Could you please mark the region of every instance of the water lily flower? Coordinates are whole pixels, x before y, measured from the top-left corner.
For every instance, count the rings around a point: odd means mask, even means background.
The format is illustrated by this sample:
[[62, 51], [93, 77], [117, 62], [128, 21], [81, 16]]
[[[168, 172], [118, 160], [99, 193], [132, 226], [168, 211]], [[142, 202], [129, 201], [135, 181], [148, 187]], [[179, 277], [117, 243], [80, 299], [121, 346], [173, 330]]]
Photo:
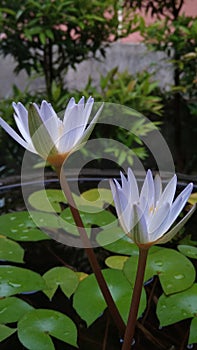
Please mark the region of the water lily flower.
[[82, 144], [87, 141], [101, 112], [102, 106], [101, 106], [88, 126], [87, 125], [93, 107], [94, 99], [90, 96], [85, 104], [84, 97], [83, 96], [78, 103], [75, 103], [75, 99], [71, 98], [64, 113], [63, 119], [60, 119], [55, 112], [51, 104], [43, 100], [40, 107], [35, 103], [30, 104], [29, 110], [27, 110], [21, 102], [17, 103], [13, 102], [14, 114], [14, 118], [20, 133], [19, 134], [0, 117], [0, 124], [8, 134], [27, 150], [39, 155], [50, 163], [56, 167], [61, 166], [71, 153], [79, 149]]
[[125, 233], [141, 248], [148, 248], [154, 244], [161, 244], [165, 243], [174, 237], [176, 233], [180, 230], [195, 210], [195, 206], [192, 207], [182, 220], [180, 220], [172, 229], [171, 227], [183, 209], [193, 189], [193, 184], [189, 183], [185, 189], [174, 199], [177, 182], [177, 178], [175, 174], [162, 192], [162, 182], [160, 176], [156, 175], [154, 179], [150, 170], [147, 173], [140, 192], [138, 186], [135, 176], [131, 169], [128, 169], [128, 174], [127, 178], [121, 173], [121, 177], [122, 187], [116, 179], [110, 180], [110, 184], [119, 221]]

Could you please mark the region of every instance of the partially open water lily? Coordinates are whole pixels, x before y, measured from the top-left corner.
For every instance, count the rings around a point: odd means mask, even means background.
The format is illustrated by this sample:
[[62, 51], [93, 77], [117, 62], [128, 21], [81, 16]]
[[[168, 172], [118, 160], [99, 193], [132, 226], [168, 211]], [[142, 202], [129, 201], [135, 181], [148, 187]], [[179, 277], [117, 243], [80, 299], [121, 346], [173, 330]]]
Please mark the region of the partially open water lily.
[[102, 106], [99, 109], [87, 128], [88, 121], [93, 107], [94, 99], [90, 96], [85, 104], [85, 101], [83, 96], [78, 103], [75, 103], [75, 99], [71, 98], [67, 106], [62, 119], [59, 118], [50, 103], [43, 100], [40, 107], [35, 103], [30, 104], [29, 110], [26, 109], [22, 103], [13, 103], [14, 112], [14, 118], [21, 135], [21, 136], [0, 117], [0, 124], [13, 138], [26, 149], [41, 156], [51, 164], [55, 166], [61, 166], [68, 156], [80, 147], [80, 145], [88, 139], [101, 112]]
[[194, 205], [182, 220], [180, 220], [172, 229], [171, 227], [183, 209], [192, 191], [193, 187], [192, 183], [188, 184], [186, 188], [174, 199], [177, 183], [177, 178], [175, 174], [162, 192], [162, 182], [160, 176], [156, 175], [154, 179], [150, 170], [147, 173], [141, 191], [139, 191], [137, 181], [131, 169], [128, 169], [128, 174], [127, 179], [121, 171], [121, 177], [122, 187], [116, 179], [110, 180], [110, 184], [118, 217], [121, 225], [126, 234], [140, 247], [144, 248], [148, 248], [152, 245], [157, 243], [161, 244], [165, 243], [174, 237], [174, 236], [182, 227], [184, 225], [195, 210], [195, 206]]

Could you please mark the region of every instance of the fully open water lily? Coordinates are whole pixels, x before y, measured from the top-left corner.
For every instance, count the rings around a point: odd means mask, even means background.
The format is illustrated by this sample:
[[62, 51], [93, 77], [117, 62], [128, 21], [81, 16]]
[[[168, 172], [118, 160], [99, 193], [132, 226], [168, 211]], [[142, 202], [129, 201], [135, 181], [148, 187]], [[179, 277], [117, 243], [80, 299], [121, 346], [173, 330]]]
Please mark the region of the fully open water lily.
[[144, 248], [148, 248], [152, 245], [157, 243], [161, 244], [165, 243], [174, 237], [174, 236], [183, 226], [195, 210], [195, 206], [193, 206], [183, 219], [172, 228], [170, 228], [183, 209], [192, 191], [193, 187], [192, 183], [188, 184], [186, 188], [174, 199], [177, 183], [177, 178], [175, 174], [162, 192], [162, 182], [160, 176], [156, 175], [154, 179], [150, 170], [147, 173], [141, 191], [139, 191], [138, 185], [135, 177], [131, 169], [128, 169], [128, 174], [127, 179], [121, 171], [121, 177], [122, 187], [116, 179], [110, 180], [110, 184], [118, 217], [121, 225], [126, 234], [140, 247]]
[[79, 148], [81, 144], [87, 141], [101, 112], [102, 106], [99, 109], [90, 123], [88, 127], [87, 126], [94, 102], [93, 98], [89, 97], [85, 105], [84, 97], [82, 97], [78, 103], [75, 103], [75, 99], [71, 98], [67, 106], [62, 120], [58, 117], [50, 103], [43, 100], [40, 107], [35, 103], [30, 104], [29, 110], [26, 109], [22, 103], [13, 103], [14, 112], [14, 118], [21, 135], [21, 136], [0, 117], [0, 124], [10, 136], [26, 149], [39, 155], [53, 165], [57, 167], [62, 165], [69, 155]]

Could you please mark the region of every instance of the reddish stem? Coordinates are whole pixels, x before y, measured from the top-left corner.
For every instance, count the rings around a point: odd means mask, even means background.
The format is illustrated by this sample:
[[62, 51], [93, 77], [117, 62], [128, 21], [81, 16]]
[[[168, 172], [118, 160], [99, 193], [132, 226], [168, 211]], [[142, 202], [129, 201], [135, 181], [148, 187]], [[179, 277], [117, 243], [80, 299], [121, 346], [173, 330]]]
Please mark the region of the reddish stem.
[[148, 249], [145, 249], [139, 248], [139, 252], [138, 265], [135, 282], [130, 309], [128, 320], [124, 337], [124, 341], [123, 343], [122, 350], [129, 350], [131, 347], [132, 342], [135, 330], [136, 323], [138, 312], [141, 295], [143, 284], [145, 270], [147, 257], [148, 253]]
[[56, 171], [60, 181], [61, 187], [64, 192], [68, 202], [71, 212], [79, 233], [82, 242], [88, 258], [92, 269], [94, 273], [108, 308], [112, 318], [118, 329], [119, 329], [120, 335], [123, 335], [125, 331], [125, 324], [115, 304], [103, 275], [90, 241], [88, 237], [83, 223], [79, 212], [77, 208], [69, 186], [65, 176], [59, 167], [56, 170]]

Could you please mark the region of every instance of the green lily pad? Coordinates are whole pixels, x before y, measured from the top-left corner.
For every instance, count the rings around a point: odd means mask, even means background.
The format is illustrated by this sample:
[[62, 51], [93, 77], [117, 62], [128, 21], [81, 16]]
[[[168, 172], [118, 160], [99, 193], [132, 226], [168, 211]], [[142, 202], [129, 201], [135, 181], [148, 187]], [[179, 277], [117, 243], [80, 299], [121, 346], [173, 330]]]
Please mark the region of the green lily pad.
[[196, 192], [192, 194], [191, 194], [188, 200], [189, 203], [193, 205], [197, 203], [197, 192]]
[[88, 278], [88, 274], [87, 274], [83, 272], [75, 272], [76, 276], [77, 275], [79, 282], [86, 278], [87, 276]]
[[[145, 273], [145, 281], [146, 281], [155, 275], [158, 275], [161, 284], [164, 291], [167, 295], [178, 292], [182, 291], [190, 287], [193, 283], [195, 279], [195, 269], [192, 263], [183, 255], [175, 250], [166, 248], [161, 249], [154, 251], [148, 255], [147, 263]], [[137, 262], [138, 260], [136, 256], [132, 256], [125, 262], [123, 270], [126, 276], [133, 286], [134, 285], [137, 268]]]
[[194, 317], [190, 329], [189, 344], [197, 342], [197, 284], [193, 284], [192, 287], [184, 291], [168, 296], [164, 294], [160, 297], [157, 306], [157, 316], [160, 322], [160, 326], [166, 326], [180, 321], [189, 318]]
[[[94, 274], [92, 274], [80, 282], [78, 288], [74, 294], [73, 303], [74, 307], [80, 316], [81, 318], [85, 320], [88, 326], [92, 324], [103, 312], [106, 308], [106, 304], [102, 294], [99, 288]], [[105, 279], [107, 283], [113, 298], [122, 316], [125, 323], [127, 322], [132, 293], [132, 289], [131, 285], [125, 277], [121, 271], [113, 269], [106, 269], [102, 271]], [[140, 316], [144, 310], [146, 306], [146, 295], [143, 289], [142, 293], [138, 316]]]
[[44, 279], [37, 273], [30, 270], [13, 266], [9, 266], [5, 265], [4, 266], [0, 266], [0, 297], [4, 297], [9, 296], [16, 294], [22, 293], [35, 292], [44, 289], [45, 285]]
[[190, 330], [188, 344], [192, 344], [197, 343], [197, 317], [194, 317], [191, 322], [190, 326]]
[[[110, 212], [106, 210], [102, 210], [97, 212], [91, 212], [89, 206], [85, 207], [80, 207], [80, 215], [84, 225], [88, 233], [90, 234], [91, 228], [93, 226], [98, 226], [100, 227], [109, 225], [116, 221], [116, 217]], [[65, 224], [66, 225], [62, 225], [66, 231], [74, 235], [78, 235], [78, 231], [69, 207], [61, 213], [60, 217], [64, 220]]]
[[43, 232], [39, 229], [37, 228], [35, 223], [32, 219], [30, 215], [27, 211], [23, 211], [19, 212], [16, 212], [7, 214], [0, 216], [0, 234], [2, 234], [5, 236], [17, 241], [37, 241], [49, 239], [49, 237]]
[[0, 236], [0, 260], [4, 261], [8, 261], [20, 263], [23, 263], [24, 253], [24, 249], [17, 243], [11, 240], [10, 240], [3, 236]]
[[9, 323], [17, 322], [25, 313], [33, 309], [33, 307], [24, 301], [18, 298], [14, 297], [7, 297], [9, 298], [4, 298], [0, 300], [0, 323], [4, 324]]
[[4, 325], [0, 324], [0, 342], [6, 339], [14, 333], [15, 333], [17, 329], [10, 328]]
[[123, 256], [117, 255], [119, 256], [111, 256], [106, 259], [105, 262], [106, 265], [111, 268], [121, 270], [123, 269], [124, 265], [128, 258], [127, 256]]
[[67, 203], [66, 197], [65, 196], [62, 190], [52, 189], [48, 189], [46, 190], [42, 190], [34, 192], [29, 196], [28, 200], [31, 206], [37, 210], [48, 212], [54, 212], [54, 211], [58, 213], [61, 212], [61, 207], [60, 203]]
[[43, 276], [44, 279], [46, 283], [47, 288], [42, 291], [51, 299], [55, 293], [59, 285], [64, 294], [68, 297], [69, 297], [73, 294], [77, 287], [79, 282], [79, 278], [78, 277], [74, 271], [68, 268], [64, 267], [55, 267], [46, 272]]
[[[109, 229], [105, 229], [98, 233], [97, 237], [96, 238], [99, 245], [105, 248], [105, 249], [115, 253], [128, 255], [130, 256], [134, 256], [132, 255], [138, 256], [139, 252], [139, 250], [136, 244], [134, 244], [132, 240], [126, 235], [121, 227], [116, 225], [116, 222], [115, 225]], [[161, 248], [157, 246], [152, 246], [149, 253], [161, 249]]]
[[121, 227], [116, 225], [116, 222], [113, 228], [105, 229], [98, 233], [97, 237], [96, 238], [99, 245], [112, 252], [118, 253], [121, 254], [130, 255], [135, 254], [135, 250], [137, 255], [138, 254], [138, 250], [137, 246], [133, 244], [132, 240], [125, 234]]
[[52, 336], [60, 340], [73, 346], [77, 347], [77, 330], [75, 325], [72, 320], [63, 314], [53, 310], [37, 309], [29, 312], [24, 315], [22, 319], [18, 323], [18, 336], [20, 341], [27, 349], [32, 350], [36, 350], [40, 349], [45, 350], [55, 350], [54, 345], [50, 336]]
[[106, 205], [104, 204], [109, 204], [114, 205], [113, 202], [113, 198], [111, 190], [104, 188], [95, 188], [86, 191], [81, 194], [81, 196], [75, 201], [77, 202], [81, 205], [90, 206], [100, 208], [102, 208]]
[[186, 256], [190, 258], [197, 259], [197, 247], [192, 246], [188, 245], [178, 245], [178, 247], [177, 247], [180, 252]]

